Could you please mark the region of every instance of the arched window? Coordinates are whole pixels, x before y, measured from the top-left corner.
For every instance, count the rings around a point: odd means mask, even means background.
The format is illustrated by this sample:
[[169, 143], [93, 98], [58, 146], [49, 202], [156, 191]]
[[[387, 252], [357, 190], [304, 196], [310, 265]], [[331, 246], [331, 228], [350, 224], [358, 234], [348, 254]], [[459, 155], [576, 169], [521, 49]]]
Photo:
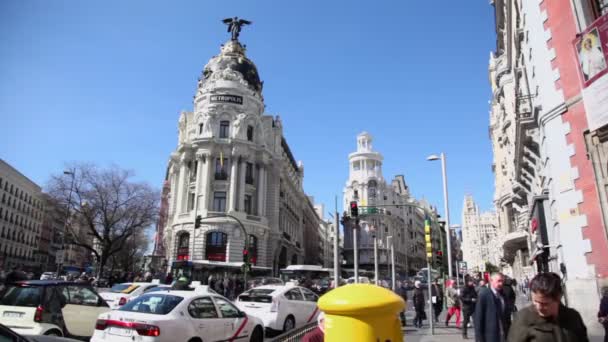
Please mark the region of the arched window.
[[254, 265], [258, 264], [257, 263], [258, 240], [256, 236], [252, 235], [249, 235], [249, 247], [250, 263]]
[[177, 260], [189, 260], [189, 233], [183, 233], [178, 236], [177, 254]]
[[206, 255], [205, 259], [213, 261], [226, 261], [227, 234], [220, 232], [210, 232], [206, 234]]

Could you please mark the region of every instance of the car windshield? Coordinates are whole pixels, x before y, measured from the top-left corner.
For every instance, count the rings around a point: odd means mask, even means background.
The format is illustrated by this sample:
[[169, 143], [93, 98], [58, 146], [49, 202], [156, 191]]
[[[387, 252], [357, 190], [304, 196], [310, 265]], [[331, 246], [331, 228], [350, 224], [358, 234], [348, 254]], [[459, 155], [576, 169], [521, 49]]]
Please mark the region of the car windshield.
[[117, 293], [123, 293], [128, 294], [134, 291], [139, 287], [138, 285], [130, 284], [115, 284], [110, 290], [110, 292]]
[[118, 310], [125, 311], [161, 315], [165, 315], [171, 312], [184, 298], [177, 296], [151, 293], [143, 295], [127, 303]]
[[275, 291], [272, 289], [253, 289], [244, 293], [239, 296], [239, 301], [246, 302], [272, 303], [272, 298], [270, 295]]
[[35, 307], [39, 305], [42, 292], [42, 287], [25, 286], [9, 286], [4, 292], [0, 300], [0, 305], [13, 306]]

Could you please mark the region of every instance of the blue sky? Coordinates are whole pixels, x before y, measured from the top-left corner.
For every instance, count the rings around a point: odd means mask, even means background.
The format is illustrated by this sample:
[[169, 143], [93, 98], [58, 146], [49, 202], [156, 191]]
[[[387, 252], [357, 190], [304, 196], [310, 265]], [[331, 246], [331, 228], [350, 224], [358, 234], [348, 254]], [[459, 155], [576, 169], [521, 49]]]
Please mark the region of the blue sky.
[[488, 132], [490, 88], [487, 73], [489, 55], [495, 44], [493, 9], [486, 1], [193, 1], [8, 1], [0, 1], [0, 157], [43, 186], [52, 173], [60, 173], [65, 162], [88, 161], [107, 166], [111, 163], [136, 171], [137, 177], [160, 188], [169, 155], [177, 144], [177, 121], [180, 110], [190, 110], [198, 76], [209, 59], [219, 52], [219, 46], [230, 37], [220, 19], [237, 15], [255, 23], [243, 29], [241, 39], [262, 76], [267, 113], [282, 116], [286, 137], [296, 158], [305, 162], [305, 191], [332, 210], [335, 194], [340, 198], [348, 173], [348, 153], [354, 151], [356, 135], [364, 130], [374, 135], [374, 148], [384, 154], [384, 176], [389, 182], [395, 174], [403, 174], [416, 198], [426, 198], [443, 210], [440, 162], [426, 162], [427, 154], [444, 151], [448, 158], [451, 222], [459, 223], [464, 193], [471, 193], [482, 209], [492, 209], [493, 184], [491, 147]]

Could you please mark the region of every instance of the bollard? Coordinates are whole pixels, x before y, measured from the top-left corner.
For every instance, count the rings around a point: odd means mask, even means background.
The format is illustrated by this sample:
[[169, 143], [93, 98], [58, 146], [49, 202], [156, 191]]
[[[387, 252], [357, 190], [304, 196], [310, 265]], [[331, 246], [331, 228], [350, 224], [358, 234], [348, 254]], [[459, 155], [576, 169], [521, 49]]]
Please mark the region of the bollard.
[[325, 322], [324, 327], [325, 341], [330, 342], [354, 341], [361, 342], [397, 342], [403, 341], [399, 312], [405, 309], [405, 303], [401, 297], [391, 291], [376, 285], [366, 284], [352, 284], [336, 288], [323, 296], [319, 299], [318, 306], [325, 314]]

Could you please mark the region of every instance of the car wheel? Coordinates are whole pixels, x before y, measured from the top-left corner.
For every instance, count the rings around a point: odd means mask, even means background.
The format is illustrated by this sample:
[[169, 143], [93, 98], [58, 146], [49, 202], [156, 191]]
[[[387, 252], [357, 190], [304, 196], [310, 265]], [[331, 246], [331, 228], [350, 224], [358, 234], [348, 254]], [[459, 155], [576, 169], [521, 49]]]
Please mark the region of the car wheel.
[[283, 330], [283, 332], [286, 332], [291, 330], [295, 328], [295, 321], [294, 317], [290, 315], [290, 316], [287, 317], [284, 323]]
[[196, 337], [192, 338], [187, 342], [202, 342], [202, 340], [200, 338]]
[[51, 331], [47, 331], [44, 335], [49, 336], [57, 336], [59, 337], [63, 336], [60, 331], [56, 330], [49, 330]]
[[251, 336], [250, 342], [263, 342], [264, 338], [263, 334], [263, 330], [260, 326], [256, 326]]

